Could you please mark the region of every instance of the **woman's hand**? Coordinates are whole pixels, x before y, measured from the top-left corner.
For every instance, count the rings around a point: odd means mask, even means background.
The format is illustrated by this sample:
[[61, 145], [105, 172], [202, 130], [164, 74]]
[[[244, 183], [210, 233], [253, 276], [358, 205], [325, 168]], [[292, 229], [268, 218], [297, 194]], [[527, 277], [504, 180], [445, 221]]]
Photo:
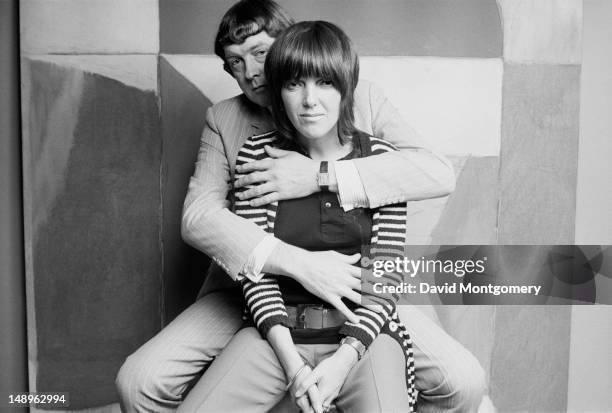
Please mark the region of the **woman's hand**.
[[316, 366], [309, 375], [302, 374], [296, 380], [295, 386], [296, 390], [292, 397], [300, 398], [315, 384], [318, 388], [323, 406], [330, 406], [338, 396], [339, 392], [347, 377], [349, 372], [356, 363], [358, 359], [356, 350], [350, 346], [342, 344], [332, 356], [324, 360]]
[[304, 413], [313, 411], [317, 413], [322, 413], [322, 402], [316, 384], [306, 389], [308, 394], [304, 396], [304, 391], [300, 397], [294, 397], [297, 380], [311, 375], [312, 369], [304, 361], [299, 354], [290, 334], [289, 329], [281, 325], [275, 325], [268, 332], [267, 339], [271, 346], [274, 350], [284, 370], [288, 381], [294, 379], [290, 389], [292, 399]]
[[316, 413], [323, 413], [322, 401], [318, 387], [315, 383], [307, 389], [306, 393], [301, 395], [300, 397], [296, 397], [297, 384], [299, 380], [309, 376], [312, 374], [312, 369], [306, 365], [298, 374], [290, 389], [288, 390], [294, 403], [299, 407], [302, 413], [310, 413], [314, 411]]

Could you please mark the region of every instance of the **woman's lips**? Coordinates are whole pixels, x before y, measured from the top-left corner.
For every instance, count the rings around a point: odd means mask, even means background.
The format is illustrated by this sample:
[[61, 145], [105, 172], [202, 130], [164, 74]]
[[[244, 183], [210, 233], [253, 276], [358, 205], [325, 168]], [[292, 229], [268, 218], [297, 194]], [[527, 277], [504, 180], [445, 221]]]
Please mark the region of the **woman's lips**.
[[300, 118], [301, 117], [306, 120], [316, 120], [321, 117], [325, 115], [323, 114], [300, 114]]

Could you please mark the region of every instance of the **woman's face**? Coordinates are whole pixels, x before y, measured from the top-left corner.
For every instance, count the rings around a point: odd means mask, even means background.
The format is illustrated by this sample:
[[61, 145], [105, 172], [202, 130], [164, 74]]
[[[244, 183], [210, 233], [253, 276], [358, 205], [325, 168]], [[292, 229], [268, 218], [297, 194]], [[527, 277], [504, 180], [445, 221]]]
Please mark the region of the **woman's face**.
[[340, 93], [329, 80], [320, 78], [303, 78], [288, 82], [282, 89], [281, 95], [288, 118], [296, 129], [300, 137], [307, 139], [338, 138], [336, 126], [339, 118], [341, 97]]

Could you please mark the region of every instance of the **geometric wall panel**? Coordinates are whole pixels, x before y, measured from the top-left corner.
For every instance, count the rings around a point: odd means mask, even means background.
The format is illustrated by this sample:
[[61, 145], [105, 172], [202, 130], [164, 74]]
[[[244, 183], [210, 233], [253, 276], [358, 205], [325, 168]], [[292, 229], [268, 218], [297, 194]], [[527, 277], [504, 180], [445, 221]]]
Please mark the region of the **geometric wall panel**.
[[200, 91], [202, 95], [214, 104], [220, 101], [242, 93], [235, 79], [229, 74], [223, 70], [223, 63], [220, 58], [215, 55], [208, 55], [204, 56], [196, 55], [173, 55], [161, 54], [162, 61], [169, 65], [187, 81]]
[[83, 53], [88, 54], [97, 53], [101, 54], [114, 53], [146, 53], [153, 54], [159, 52], [159, 17], [158, 0], [53, 0], [20, 0], [21, 50], [25, 53]]
[[[500, 57], [502, 52], [502, 36], [501, 21], [495, 0], [391, 0], [381, 1], [359, 0], [282, 0], [278, 2], [296, 21], [311, 20], [326, 20], [337, 24], [344, 29], [354, 43], [357, 50], [361, 55], [396, 56], [493, 57]], [[201, 1], [186, 0], [180, 1], [160, 0], [160, 12], [161, 52], [173, 54], [213, 54], [214, 37], [222, 16], [234, 2], [233, 0]]]
[[504, 32], [504, 57], [507, 62], [518, 63], [535, 63], [580, 64], [581, 60], [582, 34], [582, 0], [520, 0], [498, 0], [501, 10]]
[[612, 340], [612, 305], [577, 305], [572, 307], [571, 338], [568, 395], [568, 412], [600, 412], [609, 411], [612, 404], [612, 394], [609, 390], [612, 386], [612, 375], [609, 370], [612, 365], [612, 350], [609, 344]]
[[296, 20], [328, 20], [340, 26], [350, 37], [361, 55], [396, 56], [474, 57], [478, 58], [501, 57], [502, 47], [502, 36], [501, 21], [495, 0], [388, 0], [382, 1], [360, 0], [316, 0], [306, 1], [292, 0], [282, 4]]
[[[170, 321], [188, 305], [193, 302], [201, 286], [210, 261], [204, 254], [183, 242], [181, 235], [181, 225], [182, 209], [190, 177], [193, 173], [201, 136], [204, 126], [206, 109], [212, 104], [208, 97], [192, 83], [185, 74], [185, 65], [178, 64], [174, 67], [164, 57], [160, 57], [161, 110], [163, 151], [162, 156], [162, 190], [163, 208], [162, 231], [164, 263], [163, 269], [164, 289], [164, 324]], [[236, 83], [230, 76], [226, 75], [231, 82]]]
[[[503, 65], [500, 59], [466, 59], [403, 57], [386, 58], [366, 56], [360, 58], [360, 78], [366, 79], [378, 85], [404, 118], [428, 143], [431, 147], [448, 155], [499, 156], [501, 115], [501, 96], [503, 72]], [[192, 56], [162, 55], [169, 63], [214, 103], [240, 93], [236, 81], [223, 70], [220, 59], [215, 56]]]
[[106, 78], [115, 80], [126, 85], [145, 91], [153, 91], [157, 92], [158, 86], [157, 77], [157, 55], [150, 55], [125, 54], [123, 55], [28, 55], [29, 60], [43, 61], [67, 68], [73, 68], [79, 71], [95, 74]]
[[609, 0], [585, 0], [584, 7], [583, 53], [580, 78], [580, 132], [576, 213], [576, 244], [612, 244], [612, 161], [612, 116], [610, 116], [612, 105], [612, 55], [610, 51], [612, 43], [612, 4]]
[[457, 173], [457, 181], [455, 190], [451, 195], [436, 227], [432, 232], [432, 245], [448, 245], [461, 244], [488, 245], [497, 243], [497, 231], [499, 184], [498, 180], [499, 172], [499, 157], [471, 157], [464, 161], [461, 171]]
[[114, 377], [125, 356], [154, 334], [160, 327], [160, 211], [159, 170], [161, 147], [159, 135], [159, 112], [156, 94], [149, 90], [141, 90], [95, 73], [84, 72], [73, 66], [23, 58], [24, 190], [24, 210], [29, 329], [30, 389], [43, 391], [70, 391], [71, 409], [111, 403], [116, 400]]
[[503, 67], [501, 59], [476, 59], [409, 57], [396, 57], [388, 58], [367, 56], [360, 59], [360, 77], [372, 81], [382, 88], [385, 96], [389, 99], [408, 123], [435, 149], [447, 155], [499, 156], [500, 140]]
[[490, 391], [491, 398], [500, 412], [566, 412], [567, 400], [570, 339], [571, 306], [497, 306], [495, 321], [495, 341], [492, 349]]
[[580, 66], [521, 65], [506, 65], [504, 72], [504, 94], [500, 183], [499, 244], [572, 244], [574, 239], [577, 170]]

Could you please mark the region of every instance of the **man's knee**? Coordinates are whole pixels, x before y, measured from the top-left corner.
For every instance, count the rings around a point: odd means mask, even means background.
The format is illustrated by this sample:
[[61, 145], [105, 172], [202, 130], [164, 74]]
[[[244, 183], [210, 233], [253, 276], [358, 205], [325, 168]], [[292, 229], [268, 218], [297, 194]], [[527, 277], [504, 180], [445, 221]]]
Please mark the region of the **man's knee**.
[[180, 395], [174, 394], [172, 387], [166, 380], [156, 364], [138, 352], [128, 357], [120, 369], [115, 380], [115, 384], [119, 395], [121, 407], [124, 412], [132, 412], [149, 411], [153, 405], [166, 408], [178, 405], [180, 399]]
[[468, 354], [461, 358], [461, 362], [455, 364], [450, 366], [447, 372], [444, 392], [447, 392], [448, 396], [454, 400], [454, 405], [462, 408], [458, 411], [472, 412], [476, 412], [481, 401], [486, 391], [486, 379], [485, 372], [476, 358], [470, 353], [465, 352]]

